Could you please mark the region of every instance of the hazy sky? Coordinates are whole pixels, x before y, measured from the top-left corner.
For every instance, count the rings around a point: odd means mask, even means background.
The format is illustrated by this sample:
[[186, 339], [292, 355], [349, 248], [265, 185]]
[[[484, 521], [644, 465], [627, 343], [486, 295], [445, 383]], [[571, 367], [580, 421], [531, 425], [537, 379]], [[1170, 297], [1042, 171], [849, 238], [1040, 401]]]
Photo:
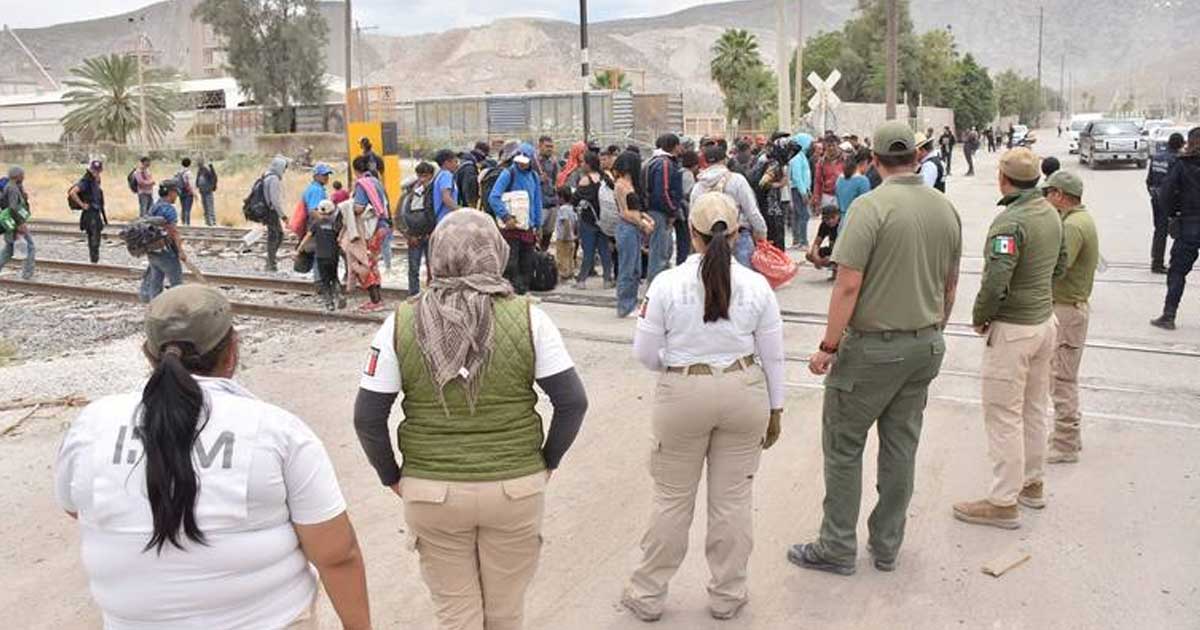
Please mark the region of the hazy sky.
[[[382, 33], [405, 34], [442, 31], [450, 28], [482, 24], [501, 17], [526, 16], [554, 18], [578, 21], [578, 3], [571, 0], [353, 0], [355, 17], [363, 23], [378, 26]], [[38, 6], [36, 11], [4, 11], [0, 20], [15, 28], [30, 28], [119, 14], [155, 3], [142, 0], [56, 0]], [[600, 20], [661, 14], [696, 5], [715, 3], [719, 0], [589, 0], [589, 20]], [[1, 5], [19, 0], [0, 0]]]

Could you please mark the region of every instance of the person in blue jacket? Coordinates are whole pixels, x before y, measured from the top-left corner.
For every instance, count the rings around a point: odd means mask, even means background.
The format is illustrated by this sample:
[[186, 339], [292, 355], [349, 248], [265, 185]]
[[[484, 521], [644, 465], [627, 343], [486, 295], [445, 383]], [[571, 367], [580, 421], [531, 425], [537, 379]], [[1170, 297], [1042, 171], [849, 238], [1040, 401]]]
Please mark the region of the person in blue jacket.
[[792, 142], [801, 149], [789, 162], [788, 171], [792, 188], [792, 215], [793, 248], [798, 249], [808, 248], [808, 234], [807, 230], [810, 217], [808, 201], [811, 193], [812, 177], [808, 154], [813, 140], [812, 136], [806, 133], [797, 133], [792, 138]]
[[[534, 259], [534, 248], [542, 221], [543, 199], [538, 174], [531, 168], [535, 150], [530, 143], [522, 143], [511, 159], [511, 165], [502, 172], [490, 192], [488, 202], [501, 226], [501, 234], [509, 245], [509, 259], [503, 275], [512, 283], [517, 294], [525, 294], [529, 289], [533, 273]], [[519, 203], [527, 208], [527, 212], [516, 212], [508, 203]], [[506, 193], [525, 193], [509, 196], [505, 199]]]

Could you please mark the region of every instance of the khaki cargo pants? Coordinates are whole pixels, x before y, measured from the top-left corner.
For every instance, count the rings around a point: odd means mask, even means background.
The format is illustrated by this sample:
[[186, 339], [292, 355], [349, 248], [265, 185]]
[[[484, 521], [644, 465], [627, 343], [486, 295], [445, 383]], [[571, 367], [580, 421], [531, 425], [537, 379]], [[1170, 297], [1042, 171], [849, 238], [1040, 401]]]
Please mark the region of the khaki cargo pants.
[[547, 473], [542, 471], [524, 477], [495, 482], [448, 482], [406, 477], [401, 480], [401, 495], [412, 542], [419, 555], [422, 575], [432, 597], [440, 630], [520, 630], [523, 626], [524, 596], [536, 570], [541, 547], [541, 529]]
[[650, 611], [660, 611], [667, 595], [669, 582], [686, 556], [698, 485], [707, 462], [707, 533], [705, 549], [711, 576], [708, 588], [711, 609], [720, 613], [735, 610], [747, 599], [747, 565], [753, 546], [753, 478], [758, 468], [770, 411], [765, 375], [758, 365], [741, 370], [708, 374], [662, 373], [658, 381], [652, 414], [653, 438], [649, 469], [654, 483], [654, 499], [650, 522], [642, 541], [643, 558], [628, 582], [625, 594]]
[[1057, 341], [1052, 366], [1054, 376], [1053, 397], [1055, 412], [1055, 424], [1050, 443], [1053, 448], [1064, 453], [1078, 452], [1082, 447], [1080, 428], [1081, 422], [1078, 388], [1078, 375], [1089, 323], [1089, 305], [1085, 302], [1076, 304], [1055, 304], [1054, 311], [1058, 322]]
[[1022, 325], [1003, 322], [993, 322], [988, 334], [981, 372], [985, 428], [988, 438], [988, 449], [993, 471], [993, 479], [988, 499], [993, 505], [1005, 507], [1016, 505], [1018, 495], [1024, 486], [1042, 480], [1045, 460], [1051, 367], [1056, 338], [1056, 320], [1052, 315], [1047, 321], [1036, 325]]
[[841, 342], [834, 365], [825, 380], [822, 439], [825, 483], [824, 514], [816, 550], [825, 561], [852, 566], [857, 554], [856, 533], [861, 502], [863, 453], [869, 430], [874, 424], [879, 440], [877, 467], [877, 503], [868, 520], [869, 544], [878, 558], [894, 560], [903, 541], [907, 509], [913, 492], [916, 455], [930, 383], [939, 373], [946, 349], [943, 334], [935, 326], [912, 332], [848, 332]]

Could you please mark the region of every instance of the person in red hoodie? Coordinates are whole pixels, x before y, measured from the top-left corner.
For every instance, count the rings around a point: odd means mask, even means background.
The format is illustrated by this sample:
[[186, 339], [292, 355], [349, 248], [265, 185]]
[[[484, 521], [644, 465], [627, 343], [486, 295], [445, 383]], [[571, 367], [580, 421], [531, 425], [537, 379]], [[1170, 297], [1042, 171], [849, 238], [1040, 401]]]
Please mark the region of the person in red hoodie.
[[839, 146], [835, 138], [827, 138], [824, 143], [824, 157], [813, 166], [813, 191], [810, 202], [815, 211], [827, 205], [837, 205], [835, 194], [837, 178], [844, 170], [842, 150]]

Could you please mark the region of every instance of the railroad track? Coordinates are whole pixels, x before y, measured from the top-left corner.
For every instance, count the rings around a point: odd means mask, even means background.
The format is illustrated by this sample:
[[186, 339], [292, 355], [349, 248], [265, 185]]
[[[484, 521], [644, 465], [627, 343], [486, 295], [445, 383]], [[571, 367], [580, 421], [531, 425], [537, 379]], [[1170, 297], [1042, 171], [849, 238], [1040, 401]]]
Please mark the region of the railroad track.
[[[245, 244], [244, 239], [254, 228], [238, 227], [181, 226], [177, 226], [185, 243], [194, 245], [205, 244], [218, 248], [242, 251], [265, 248], [266, 240], [265, 231], [249, 248]], [[85, 236], [79, 229], [77, 223], [60, 221], [37, 220], [28, 222], [34, 234], [81, 239]], [[102, 237], [111, 241], [117, 239], [120, 231], [126, 227], [128, 223], [111, 223], [103, 228]], [[294, 247], [298, 240], [291, 232], [284, 232], [284, 248], [290, 246]], [[392, 245], [393, 251], [407, 251], [407, 247], [402, 238], [394, 238]]]
[[[330, 321], [379, 322], [384, 315], [343, 311], [329, 311], [243, 302], [240, 310], [234, 309], [240, 314], [291, 319]], [[136, 292], [104, 288], [0, 279], [0, 286], [11, 290], [70, 295], [92, 299], [110, 299], [137, 303]], [[205, 273], [204, 278], [209, 284], [234, 288], [288, 293], [313, 294], [312, 282], [234, 274]], [[1200, 348], [1174, 344], [1155, 345], [1093, 338], [1087, 341], [1086, 347], [1105, 350], [1193, 358], [1200, 358]], [[54, 260], [38, 260], [39, 267], [57, 271], [91, 274], [117, 278], [136, 279], [141, 277], [144, 268]], [[532, 294], [545, 303], [604, 309], [615, 312], [616, 300], [614, 295], [570, 292], [549, 292]], [[825, 312], [782, 309], [781, 314], [785, 323], [809, 326], [826, 326], [827, 320]], [[950, 322], [944, 333], [948, 337], [979, 338], [969, 322]], [[407, 298], [407, 290], [383, 287], [383, 297], [391, 304]], [[189, 271], [187, 277], [196, 278]]]

